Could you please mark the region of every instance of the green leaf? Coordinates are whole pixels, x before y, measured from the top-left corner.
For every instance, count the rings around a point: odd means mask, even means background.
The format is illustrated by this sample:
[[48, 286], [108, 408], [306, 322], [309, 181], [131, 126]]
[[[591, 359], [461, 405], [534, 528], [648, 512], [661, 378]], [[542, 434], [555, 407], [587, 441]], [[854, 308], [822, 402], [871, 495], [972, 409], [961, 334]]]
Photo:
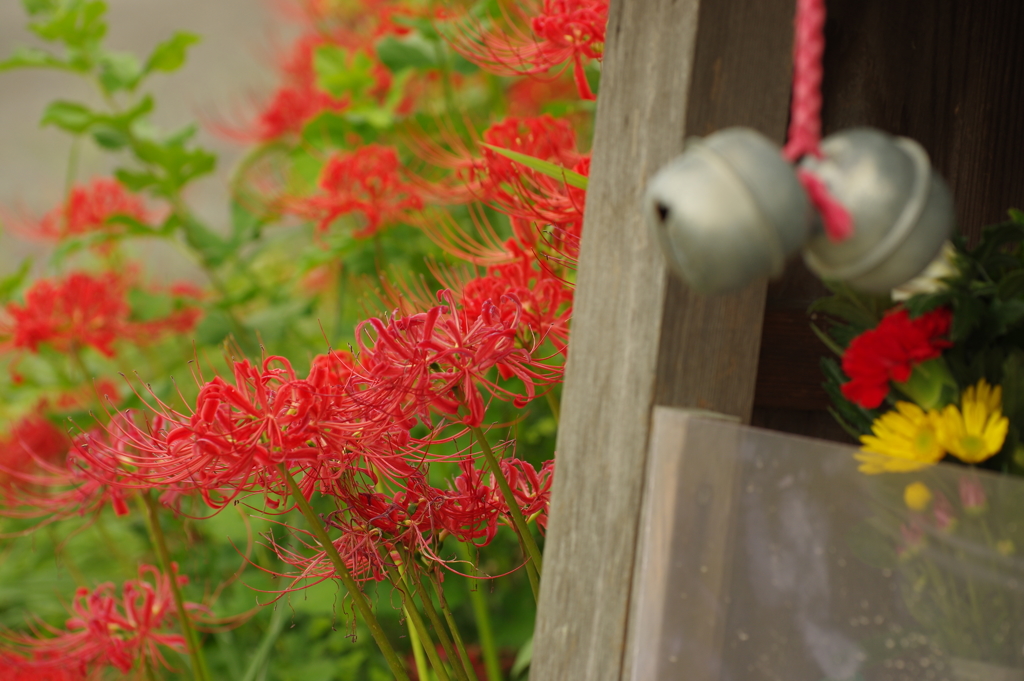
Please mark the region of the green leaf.
[[1024, 415], [1024, 352], [1019, 349], [1014, 349], [1003, 363], [1001, 380], [1003, 413], [1010, 417], [1013, 422], [1017, 422], [1020, 417]]
[[1006, 300], [1024, 295], [1024, 269], [1011, 269], [998, 283], [997, 294], [1000, 299]]
[[160, 232], [152, 227], [130, 216], [126, 215], [117, 214], [109, 217], [104, 224], [121, 226], [125, 228], [124, 233], [133, 236], [140, 236], [147, 237], [156, 235]]
[[916, 318], [941, 306], [946, 304], [952, 299], [953, 295], [949, 289], [932, 293], [920, 294], [911, 297], [904, 304], [911, 318]]
[[312, 305], [312, 301], [303, 299], [295, 300], [271, 306], [249, 315], [244, 321], [246, 326], [257, 331], [264, 342], [273, 344], [280, 341], [288, 330], [295, 327], [298, 320], [309, 312]]
[[41, 14], [53, 13], [60, 6], [60, 0], [22, 0], [23, 7], [26, 13], [30, 16], [37, 16]]
[[417, 33], [412, 33], [401, 38], [392, 35], [384, 37], [375, 44], [375, 49], [378, 57], [385, 67], [394, 73], [410, 68], [415, 69], [431, 69], [438, 68], [436, 46]]
[[1010, 219], [1014, 222], [1018, 224], [1024, 225], [1024, 211], [1018, 210], [1020, 209], [1011, 208], [1008, 212]]
[[985, 303], [972, 296], [959, 296], [956, 301], [949, 339], [955, 343], [963, 341], [977, 328], [985, 311]]
[[59, 4], [52, 11], [39, 11], [39, 14], [50, 14], [49, 20], [30, 24], [29, 28], [43, 40], [64, 42], [68, 47], [83, 50], [93, 50], [105, 35], [108, 28], [104, 20], [107, 9], [106, 3], [101, 0], [72, 0], [65, 4]]
[[844, 349], [837, 344], [828, 334], [821, 330], [816, 324], [812, 323], [810, 326], [813, 332], [824, 345], [836, 355], [841, 356], [844, 354]]
[[31, 259], [25, 258], [21, 263], [17, 271], [13, 274], [0, 279], [0, 301], [5, 303], [10, 300], [11, 296], [23, 285], [31, 269], [33, 262]]
[[187, 243], [202, 256], [203, 260], [209, 265], [214, 266], [221, 264], [230, 254], [233, 250], [232, 246], [224, 239], [195, 220], [188, 220], [182, 225]]
[[184, 32], [178, 32], [165, 42], [161, 43], [154, 49], [146, 63], [143, 72], [150, 73], [155, 71], [172, 72], [182, 67], [187, 59], [188, 48], [201, 40], [198, 35]]
[[42, 126], [53, 125], [70, 132], [80, 134], [89, 128], [97, 119], [97, 114], [84, 105], [72, 102], [58, 100], [51, 103], [44, 112], [40, 122]]
[[533, 639], [532, 636], [524, 644], [517, 653], [511, 672], [512, 676], [516, 678], [520, 676], [529, 668], [532, 661], [533, 649]]
[[314, 55], [314, 68], [317, 78], [317, 87], [335, 97], [350, 94], [355, 101], [361, 103], [365, 98], [365, 92], [377, 82], [371, 70], [375, 64], [370, 56], [359, 52], [352, 53], [341, 47], [333, 45], [324, 45], [316, 49]]
[[140, 192], [159, 183], [159, 178], [154, 174], [150, 172], [141, 171], [134, 171], [126, 169], [117, 169], [114, 174], [120, 183], [133, 192]]
[[137, 58], [133, 54], [125, 52], [105, 52], [98, 58], [98, 77], [102, 87], [109, 94], [124, 90], [131, 91], [136, 87], [142, 76], [142, 68]]
[[48, 68], [69, 69], [74, 68], [62, 59], [39, 48], [22, 47], [15, 50], [10, 57], [0, 62], [0, 72], [17, 68]]
[[586, 190], [588, 185], [588, 177], [550, 162], [507, 149], [483, 143], [480, 145], [488, 148], [497, 153], [540, 173], [553, 178], [562, 180], [570, 186], [581, 189]]
[[102, 123], [101, 125], [94, 127], [91, 134], [97, 145], [105, 149], [116, 151], [123, 148], [128, 145], [129, 139], [126, 134], [114, 127]]
[[164, 318], [170, 315], [174, 309], [174, 301], [169, 296], [156, 294], [140, 289], [131, 289], [127, 295], [128, 302], [131, 309], [131, 315], [134, 320], [144, 322]]
[[236, 248], [259, 239], [261, 229], [265, 222], [263, 217], [250, 211], [237, 201], [231, 201], [232, 230], [232, 241]]

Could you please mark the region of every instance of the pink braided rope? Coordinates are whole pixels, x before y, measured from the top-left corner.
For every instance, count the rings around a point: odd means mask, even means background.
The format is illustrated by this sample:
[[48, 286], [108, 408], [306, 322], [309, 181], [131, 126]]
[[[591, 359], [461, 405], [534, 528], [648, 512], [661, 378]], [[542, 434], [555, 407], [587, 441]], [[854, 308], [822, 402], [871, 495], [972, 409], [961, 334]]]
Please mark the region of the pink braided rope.
[[[821, 87], [823, 75], [822, 60], [825, 46], [824, 29], [826, 15], [825, 0], [797, 0], [795, 23], [794, 80], [788, 141], [782, 152], [787, 161], [795, 162], [805, 155], [820, 156], [822, 94]], [[852, 221], [847, 210], [830, 195], [824, 183], [806, 171], [800, 170], [798, 176], [816, 210], [822, 217], [826, 234], [832, 241], [840, 241], [852, 235]]]

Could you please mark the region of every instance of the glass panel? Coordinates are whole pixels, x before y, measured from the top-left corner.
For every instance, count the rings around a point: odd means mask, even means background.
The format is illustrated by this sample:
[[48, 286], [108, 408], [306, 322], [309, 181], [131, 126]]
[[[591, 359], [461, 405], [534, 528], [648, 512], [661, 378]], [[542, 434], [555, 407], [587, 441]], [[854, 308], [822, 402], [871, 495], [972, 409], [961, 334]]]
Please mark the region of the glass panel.
[[631, 679], [838, 681], [940, 680], [969, 681], [1024, 681], [1024, 480], [943, 464], [910, 474], [866, 475], [858, 472], [853, 447], [766, 431], [659, 408], [655, 415], [631, 628]]

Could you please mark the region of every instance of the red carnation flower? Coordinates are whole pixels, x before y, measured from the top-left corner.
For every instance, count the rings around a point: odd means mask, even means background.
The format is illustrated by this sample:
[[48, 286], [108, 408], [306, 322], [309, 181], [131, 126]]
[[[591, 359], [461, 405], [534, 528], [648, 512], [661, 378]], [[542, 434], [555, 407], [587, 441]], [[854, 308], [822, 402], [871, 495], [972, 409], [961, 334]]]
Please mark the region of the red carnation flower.
[[878, 407], [889, 393], [889, 381], [902, 382], [908, 380], [915, 365], [939, 357], [945, 348], [951, 347], [952, 343], [942, 338], [948, 333], [953, 314], [947, 308], [938, 308], [913, 320], [904, 308], [888, 313], [875, 329], [864, 332], [852, 341], [843, 356], [842, 369], [851, 380], [842, 386], [843, 395], [852, 402], [869, 409]]

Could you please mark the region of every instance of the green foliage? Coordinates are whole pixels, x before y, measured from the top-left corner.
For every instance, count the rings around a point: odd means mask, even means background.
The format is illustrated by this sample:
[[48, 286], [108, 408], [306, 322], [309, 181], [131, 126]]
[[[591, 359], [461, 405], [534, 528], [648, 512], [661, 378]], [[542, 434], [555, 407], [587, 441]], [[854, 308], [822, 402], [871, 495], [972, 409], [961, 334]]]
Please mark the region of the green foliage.
[[487, 144], [481, 144], [497, 153], [540, 173], [553, 178], [561, 180], [570, 186], [581, 189], [586, 190], [588, 185], [588, 178], [569, 169], [563, 168], [553, 163], [517, 152]]

